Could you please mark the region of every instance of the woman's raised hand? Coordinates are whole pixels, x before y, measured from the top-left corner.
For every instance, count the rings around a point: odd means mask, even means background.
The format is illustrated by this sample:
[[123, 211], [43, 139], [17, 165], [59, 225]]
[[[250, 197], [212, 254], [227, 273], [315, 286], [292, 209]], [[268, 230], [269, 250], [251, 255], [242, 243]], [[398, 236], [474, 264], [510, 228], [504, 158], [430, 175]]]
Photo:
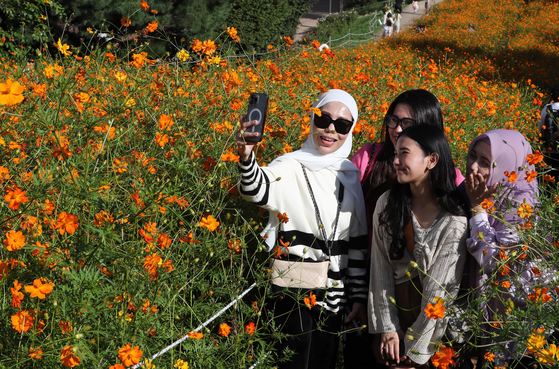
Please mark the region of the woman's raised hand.
[[480, 206], [484, 199], [490, 199], [497, 189], [498, 183], [496, 183], [490, 188], [487, 187], [486, 181], [482, 174], [475, 171], [473, 173], [469, 174], [465, 180], [465, 184], [466, 192], [470, 201], [472, 207], [475, 211], [482, 212], [486, 211]]
[[258, 143], [254, 142], [246, 141], [247, 138], [254, 138], [259, 136], [259, 132], [246, 132], [247, 128], [251, 127], [259, 123], [255, 120], [248, 122], [246, 120], [246, 115], [240, 115], [240, 129], [236, 136], [236, 140], [238, 147], [239, 153], [242, 161], [247, 161], [254, 147]]

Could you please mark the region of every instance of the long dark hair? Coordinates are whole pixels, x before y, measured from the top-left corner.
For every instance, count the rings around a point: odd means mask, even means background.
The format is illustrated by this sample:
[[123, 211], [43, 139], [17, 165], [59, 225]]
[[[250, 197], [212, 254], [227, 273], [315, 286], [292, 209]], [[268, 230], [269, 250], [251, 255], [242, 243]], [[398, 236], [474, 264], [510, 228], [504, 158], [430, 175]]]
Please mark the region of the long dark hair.
[[[365, 173], [366, 177], [362, 181], [362, 186], [366, 204], [372, 213], [374, 211], [378, 198], [386, 191], [391, 188], [395, 180], [395, 173], [393, 165], [394, 153], [395, 148], [390, 139], [386, 123], [386, 115], [382, 133], [384, 137], [384, 144], [382, 149], [378, 155], [373, 167]], [[408, 105], [414, 113], [414, 118], [418, 124], [426, 123], [436, 126], [442, 130], [444, 129], [444, 124], [442, 112], [440, 104], [438, 100], [433, 94], [426, 90], [420, 89], [406, 91], [402, 93], [391, 103], [386, 114], [393, 114], [397, 105], [402, 104]]]
[[[466, 216], [465, 204], [457, 189], [455, 182], [455, 173], [452, 155], [444, 131], [434, 125], [426, 124], [419, 124], [405, 129], [398, 138], [407, 137], [415, 141], [427, 156], [435, 152], [439, 157], [437, 164], [429, 172], [429, 183], [437, 204], [444, 210], [453, 215]], [[389, 253], [391, 260], [402, 259], [406, 245], [405, 228], [411, 217], [412, 197], [409, 183], [401, 184], [396, 181], [389, 193], [388, 204], [380, 215], [379, 224], [384, 226], [388, 234], [392, 238]]]

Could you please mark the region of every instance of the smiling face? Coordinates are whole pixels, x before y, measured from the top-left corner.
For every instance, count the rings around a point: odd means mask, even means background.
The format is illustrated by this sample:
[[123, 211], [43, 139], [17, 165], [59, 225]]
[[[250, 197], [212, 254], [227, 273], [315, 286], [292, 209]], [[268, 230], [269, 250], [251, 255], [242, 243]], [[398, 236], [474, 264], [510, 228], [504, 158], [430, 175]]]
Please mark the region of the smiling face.
[[396, 152], [394, 160], [394, 169], [395, 167], [398, 182], [402, 184], [407, 183], [413, 183], [418, 185], [428, 178], [429, 174], [429, 170], [435, 166], [438, 160], [438, 156], [436, 154], [426, 155], [417, 142], [406, 136], [399, 138], [396, 144]]
[[[331, 123], [330, 126], [324, 129], [313, 127], [313, 140], [315, 145], [322, 154], [328, 154], [336, 151], [341, 148], [347, 138], [348, 134], [341, 134], [335, 131], [334, 123]], [[330, 116], [334, 120], [341, 118], [351, 121], [353, 121], [351, 113], [345, 104], [338, 102], [330, 102], [320, 107], [322, 113]]]
[[479, 173], [483, 176], [486, 182], [489, 180], [491, 167], [491, 146], [485, 142], [480, 140], [475, 145], [470, 151], [467, 158], [466, 175], [475, 174]]
[[[398, 104], [395, 108], [393, 114], [400, 119], [407, 118], [415, 119], [415, 114], [413, 110], [409, 105], [405, 104]], [[403, 130], [400, 124], [396, 128], [392, 129], [393, 128], [388, 128], [388, 133], [394, 147], [396, 147], [396, 143], [399, 135]]]

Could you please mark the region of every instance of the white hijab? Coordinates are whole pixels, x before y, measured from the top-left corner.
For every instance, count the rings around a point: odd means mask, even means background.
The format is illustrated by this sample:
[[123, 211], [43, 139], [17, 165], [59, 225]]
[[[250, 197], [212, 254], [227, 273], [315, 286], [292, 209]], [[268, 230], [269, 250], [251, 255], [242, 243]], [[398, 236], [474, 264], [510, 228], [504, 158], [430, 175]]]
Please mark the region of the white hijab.
[[[344, 104], [349, 110], [353, 119], [353, 124], [342, 147], [332, 153], [326, 154], [321, 153], [315, 145], [312, 132], [317, 132], [314, 123], [314, 114], [311, 113], [311, 132], [300, 150], [284, 155], [277, 159], [291, 158], [296, 160], [308, 169], [312, 171], [318, 171], [323, 169], [327, 169], [335, 173], [338, 178], [345, 188], [344, 196], [350, 195], [354, 197], [355, 210], [358, 220], [362, 224], [363, 229], [367, 230], [366, 214], [363, 194], [360, 183], [360, 170], [350, 161], [347, 158], [351, 152], [352, 144], [352, 132], [358, 120], [358, 107], [353, 97], [345, 91], [337, 89], [331, 89], [320, 96], [318, 100], [313, 106], [318, 108], [330, 102], [339, 102]], [[269, 232], [273, 229], [276, 229], [279, 224], [277, 214], [270, 213], [270, 221], [262, 233], [270, 235], [265, 242], [272, 248], [275, 244], [275, 232]]]

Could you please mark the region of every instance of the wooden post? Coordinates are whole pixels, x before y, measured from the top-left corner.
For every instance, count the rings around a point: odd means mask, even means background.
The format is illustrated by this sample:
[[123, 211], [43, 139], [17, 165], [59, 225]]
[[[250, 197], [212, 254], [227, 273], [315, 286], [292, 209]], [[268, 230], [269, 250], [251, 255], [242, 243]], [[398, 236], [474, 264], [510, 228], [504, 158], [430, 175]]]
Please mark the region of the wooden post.
[[339, 13], [342, 13], [343, 11], [343, 0], [340, 0], [340, 8]]

